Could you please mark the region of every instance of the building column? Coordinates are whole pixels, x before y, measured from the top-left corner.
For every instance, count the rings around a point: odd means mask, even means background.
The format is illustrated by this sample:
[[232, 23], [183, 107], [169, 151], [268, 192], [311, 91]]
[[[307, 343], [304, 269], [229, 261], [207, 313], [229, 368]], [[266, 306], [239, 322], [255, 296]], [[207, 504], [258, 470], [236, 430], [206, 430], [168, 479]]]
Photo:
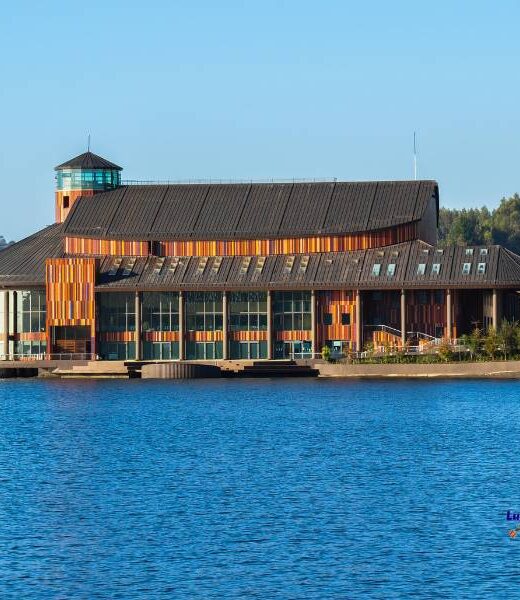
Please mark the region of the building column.
[[228, 295], [227, 291], [223, 291], [223, 352], [223, 360], [228, 360], [229, 356], [228, 328]]
[[492, 325], [496, 332], [500, 325], [501, 314], [500, 307], [500, 300], [501, 300], [499, 291], [496, 288], [492, 290]]
[[17, 325], [18, 327], [17, 318], [18, 294], [16, 291], [13, 291], [13, 308], [12, 306], [13, 323], [10, 334], [13, 340], [13, 358], [14, 360], [17, 348]]
[[452, 312], [452, 297], [451, 290], [447, 288], [446, 293], [446, 323], [447, 321], [446, 336], [449, 341], [453, 340], [452, 339], [452, 319], [453, 321]]
[[311, 350], [312, 358], [314, 358], [317, 351], [316, 342], [316, 297], [315, 292], [313, 289], [311, 292]]
[[361, 294], [360, 290], [356, 290], [356, 327], [355, 348], [357, 352], [362, 352], [362, 315], [361, 298]]
[[4, 356], [4, 360], [8, 360], [9, 350], [9, 291], [5, 290], [3, 293], [4, 300], [3, 313], [4, 324], [3, 339]]
[[272, 303], [272, 294], [269, 289], [267, 292], [267, 359], [272, 361], [273, 355], [273, 326]]
[[400, 312], [401, 322], [401, 339], [402, 349], [404, 350], [406, 346], [406, 293], [404, 289], [402, 289], [401, 292]]
[[138, 290], [135, 293], [135, 360], [141, 360], [141, 344], [142, 340], [141, 311], [141, 294]]
[[185, 297], [183, 291], [179, 291], [179, 360], [185, 360], [185, 344], [184, 340], [185, 336]]

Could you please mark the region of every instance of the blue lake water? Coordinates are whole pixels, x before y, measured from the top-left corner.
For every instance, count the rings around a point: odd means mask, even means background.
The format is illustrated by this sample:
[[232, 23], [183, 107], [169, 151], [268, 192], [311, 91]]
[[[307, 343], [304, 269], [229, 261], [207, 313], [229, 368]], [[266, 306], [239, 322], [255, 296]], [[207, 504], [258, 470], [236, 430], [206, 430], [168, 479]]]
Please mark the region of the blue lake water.
[[264, 598], [518, 598], [520, 538], [508, 538], [507, 509], [520, 512], [519, 450], [520, 382], [347, 382], [336, 380], [206, 380], [180, 382], [116, 381], [0, 380], [0, 598], [146, 598]]

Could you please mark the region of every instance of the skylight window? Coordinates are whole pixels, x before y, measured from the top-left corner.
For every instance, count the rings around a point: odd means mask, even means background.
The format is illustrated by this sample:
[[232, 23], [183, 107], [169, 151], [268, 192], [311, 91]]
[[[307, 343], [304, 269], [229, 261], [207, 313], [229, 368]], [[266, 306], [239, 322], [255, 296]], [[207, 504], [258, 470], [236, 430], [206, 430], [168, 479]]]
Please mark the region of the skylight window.
[[128, 262], [126, 266], [124, 267], [122, 275], [127, 278], [132, 272], [135, 265], [136, 260], [137, 259], [133, 258], [128, 261]]
[[481, 248], [480, 251], [480, 255], [483, 256], [488, 255], [488, 249], [486, 248]]
[[266, 258], [265, 256], [261, 256], [257, 258], [257, 261], [255, 267], [255, 274], [261, 274], [263, 270], [265, 264]]
[[214, 260], [212, 267], [212, 272], [216, 274], [217, 274], [219, 270], [222, 263], [223, 258], [221, 257], [216, 257]]
[[391, 256], [395, 258], [397, 258], [399, 255], [399, 251], [394, 250], [394, 251], [391, 252]]
[[389, 263], [387, 266], [387, 276], [391, 277], [394, 276], [396, 268], [396, 264], [394, 263]]
[[381, 268], [381, 264], [379, 263], [375, 263], [372, 268], [372, 276], [376, 276], [376, 277], [380, 275]]
[[170, 273], [174, 274], [179, 264], [179, 257], [175, 257], [173, 258], [172, 259], [169, 268]]
[[471, 263], [464, 263], [462, 269], [462, 274], [465, 275], [470, 274], [471, 270]]
[[156, 262], [153, 273], [156, 275], [159, 275], [161, 271], [165, 261], [165, 258], [159, 258]]
[[305, 273], [307, 269], [309, 261], [309, 256], [303, 256], [300, 261], [299, 270], [301, 273]]
[[377, 251], [376, 255], [379, 257], [384, 257], [384, 251]]
[[479, 264], [478, 262], [477, 273], [480, 274], [485, 274], [486, 270], [486, 263], [484, 262], [480, 262]]
[[200, 258], [197, 269], [197, 274], [202, 274], [204, 271], [208, 262], [208, 257], [204, 257]]
[[432, 265], [431, 274], [434, 275], [438, 275], [440, 272], [441, 264], [439, 263], [433, 263]]
[[419, 263], [417, 269], [417, 275], [424, 275], [426, 270], [426, 264], [424, 263]]
[[429, 249], [426, 248], [422, 250], [422, 253], [428, 255], [429, 253]]
[[249, 256], [243, 258], [242, 263], [240, 269], [240, 275], [245, 275], [247, 272], [251, 262], [252, 258]]
[[293, 256], [288, 256], [286, 259], [283, 272], [286, 274], [290, 274], [292, 271], [294, 265], [295, 257]]
[[465, 255], [468, 256], [472, 256], [473, 254], [473, 248], [466, 248], [465, 251]]
[[435, 251], [439, 254], [444, 254], [444, 249], [440, 248], [439, 248]]
[[111, 276], [115, 276], [120, 267], [122, 262], [122, 258], [117, 258], [114, 262], [109, 271], [108, 270], [108, 275]]

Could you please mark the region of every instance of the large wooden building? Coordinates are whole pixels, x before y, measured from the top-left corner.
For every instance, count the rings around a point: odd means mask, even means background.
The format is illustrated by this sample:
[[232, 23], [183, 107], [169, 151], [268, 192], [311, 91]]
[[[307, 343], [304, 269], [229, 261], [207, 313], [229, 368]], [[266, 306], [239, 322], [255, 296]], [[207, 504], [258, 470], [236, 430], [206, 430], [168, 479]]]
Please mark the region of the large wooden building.
[[121, 182], [121, 168], [89, 151], [57, 167], [56, 223], [0, 252], [0, 357], [14, 357], [91, 354], [106, 359], [226, 359], [308, 357], [326, 345], [338, 351], [361, 350], [368, 341], [401, 345], [434, 338], [454, 339], [476, 327], [497, 326], [501, 318], [517, 318], [520, 283], [520, 257], [500, 246], [439, 248], [437, 242], [439, 191], [435, 181], [250, 183], [132, 184]]

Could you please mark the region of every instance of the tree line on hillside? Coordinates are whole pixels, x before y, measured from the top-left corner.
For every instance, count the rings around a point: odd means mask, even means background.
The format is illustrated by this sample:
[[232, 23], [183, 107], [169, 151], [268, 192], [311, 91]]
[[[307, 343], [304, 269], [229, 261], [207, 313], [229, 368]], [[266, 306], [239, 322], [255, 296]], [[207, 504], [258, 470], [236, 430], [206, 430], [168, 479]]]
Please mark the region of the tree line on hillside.
[[4, 237], [5, 236], [0, 236], [0, 250], [1, 250], [9, 246], [15, 242], [13, 241], [7, 242]]
[[453, 244], [470, 245], [501, 244], [516, 253], [520, 254], [520, 197], [517, 193], [511, 197], [502, 199], [499, 206], [495, 209], [490, 211], [487, 207], [464, 209], [455, 209], [441, 208], [439, 215], [439, 244], [444, 245]]

